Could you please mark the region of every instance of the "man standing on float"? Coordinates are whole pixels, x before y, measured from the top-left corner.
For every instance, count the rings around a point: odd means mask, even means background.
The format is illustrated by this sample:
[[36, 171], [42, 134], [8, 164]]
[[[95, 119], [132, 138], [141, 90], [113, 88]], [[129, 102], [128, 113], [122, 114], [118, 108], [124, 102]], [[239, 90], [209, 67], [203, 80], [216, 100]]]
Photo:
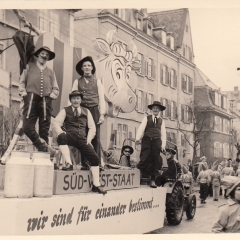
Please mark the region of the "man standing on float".
[[[46, 152], [49, 151], [53, 154], [57, 152], [48, 144], [49, 128], [50, 128], [52, 107], [52, 100], [55, 100], [59, 94], [59, 90], [55, 75], [53, 71], [46, 66], [46, 62], [51, 60], [55, 58], [55, 53], [51, 51], [48, 47], [41, 47], [33, 54], [36, 58], [34, 62], [29, 62], [26, 69], [24, 69], [20, 77], [19, 91], [20, 96], [23, 97], [24, 102], [23, 113], [23, 130], [27, 137], [32, 141], [34, 146], [40, 151]], [[39, 120], [39, 133], [37, 133], [35, 127], [37, 120]]]
[[[69, 99], [72, 105], [62, 109], [56, 117], [53, 122], [53, 130], [58, 134], [57, 140], [59, 147], [60, 151], [62, 152], [63, 156], [67, 163], [66, 167], [62, 170], [74, 170], [71, 162], [70, 153], [68, 146], [69, 145], [76, 147], [89, 162], [90, 162], [93, 179], [93, 186], [92, 191], [104, 194], [108, 193], [101, 188], [99, 178], [99, 163], [100, 161], [91, 144], [91, 142], [95, 135], [96, 130], [94, 122], [91, 114], [89, 110], [85, 108], [80, 106], [82, 95], [79, 91], [74, 91], [69, 95]], [[62, 129], [63, 125], [66, 131], [65, 133]]]
[[92, 142], [95, 151], [99, 157], [101, 156], [100, 147], [100, 124], [104, 124], [105, 105], [104, 92], [103, 87], [101, 81], [94, 76], [96, 69], [95, 65], [93, 61], [92, 57], [88, 56], [78, 62], [76, 66], [76, 70], [80, 76], [80, 78], [75, 80], [73, 84], [72, 91], [78, 90], [83, 96], [82, 103], [81, 101], [81, 106], [87, 108], [91, 112], [96, 128], [96, 133], [95, 137]]
[[[144, 117], [141, 124], [138, 129], [136, 136], [136, 143], [139, 144], [142, 137], [142, 143], [141, 147], [140, 160], [137, 166], [141, 171], [142, 175], [146, 174], [151, 176], [150, 187], [155, 188], [158, 186], [155, 184], [155, 180], [157, 169], [158, 161], [160, 161], [160, 151], [165, 151], [166, 141], [166, 132], [164, 120], [160, 116], [160, 111], [164, 111], [166, 109], [159, 101], [154, 101], [153, 104], [147, 106], [151, 111], [152, 109], [152, 114]], [[160, 167], [162, 167], [162, 163], [160, 163]]]

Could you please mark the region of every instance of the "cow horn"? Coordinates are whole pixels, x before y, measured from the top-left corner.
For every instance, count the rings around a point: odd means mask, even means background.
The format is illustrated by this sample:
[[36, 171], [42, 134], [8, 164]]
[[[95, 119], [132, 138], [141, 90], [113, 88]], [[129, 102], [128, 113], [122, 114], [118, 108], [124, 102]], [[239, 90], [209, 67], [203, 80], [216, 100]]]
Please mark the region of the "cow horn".
[[132, 48], [133, 57], [136, 58], [138, 53], [137, 47], [134, 42], [134, 39], [131, 40]]
[[114, 35], [117, 33], [117, 30], [111, 30], [107, 32], [106, 36], [106, 40], [110, 46], [113, 42]]

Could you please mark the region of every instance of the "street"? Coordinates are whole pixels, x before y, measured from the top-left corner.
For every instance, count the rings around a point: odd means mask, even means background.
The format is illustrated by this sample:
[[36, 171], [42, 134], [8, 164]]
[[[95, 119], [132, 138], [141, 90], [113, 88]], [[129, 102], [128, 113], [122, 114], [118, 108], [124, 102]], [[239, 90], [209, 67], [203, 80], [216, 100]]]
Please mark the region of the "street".
[[198, 187], [195, 187], [195, 192], [197, 199], [197, 205], [196, 212], [195, 216], [193, 220], [188, 220], [186, 217], [185, 211], [182, 220], [180, 224], [176, 226], [168, 225], [166, 218], [165, 217], [164, 223], [164, 227], [160, 229], [151, 232], [151, 234], [178, 234], [180, 233], [185, 234], [190, 233], [188, 234], [195, 233], [211, 233], [211, 229], [218, 211], [218, 207], [226, 203], [226, 201], [223, 196], [219, 196], [219, 201], [213, 201], [213, 197], [208, 197], [206, 200], [207, 204], [201, 204], [199, 198]]

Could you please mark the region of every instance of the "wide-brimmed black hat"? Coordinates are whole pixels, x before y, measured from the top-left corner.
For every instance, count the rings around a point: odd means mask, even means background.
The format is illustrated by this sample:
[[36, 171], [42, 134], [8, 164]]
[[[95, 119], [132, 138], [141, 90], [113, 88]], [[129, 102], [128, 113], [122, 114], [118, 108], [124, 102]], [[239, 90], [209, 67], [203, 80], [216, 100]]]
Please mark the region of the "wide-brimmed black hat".
[[76, 70], [79, 75], [83, 76], [83, 72], [82, 67], [83, 63], [88, 61], [91, 62], [93, 68], [92, 70], [92, 74], [94, 74], [96, 70], [96, 68], [93, 60], [91, 56], [88, 56], [84, 58], [79, 61], [76, 66]]
[[173, 155], [177, 154], [176, 153], [176, 151], [175, 150], [171, 148], [167, 148], [166, 151], [167, 152], [168, 152]]
[[162, 111], [166, 109], [166, 107], [162, 105], [159, 101], [155, 101], [150, 105], [148, 105], [148, 107], [151, 111], [153, 106], [157, 106], [161, 109], [159, 110]]
[[71, 102], [71, 98], [74, 96], [80, 96], [82, 100], [83, 96], [79, 91], [75, 90], [76, 91], [72, 91], [69, 95], [69, 99]]
[[49, 53], [49, 57], [48, 61], [49, 61], [55, 58], [55, 53], [50, 50], [51, 49], [45, 46], [44, 46], [40, 48], [36, 51], [35, 50], [34, 56], [36, 56], [37, 57], [41, 51], [45, 50], [46, 51]]
[[131, 155], [134, 151], [132, 147], [128, 145], [124, 145], [122, 148], [121, 152], [125, 152], [123, 151], [128, 148], [130, 149], [130, 153]]

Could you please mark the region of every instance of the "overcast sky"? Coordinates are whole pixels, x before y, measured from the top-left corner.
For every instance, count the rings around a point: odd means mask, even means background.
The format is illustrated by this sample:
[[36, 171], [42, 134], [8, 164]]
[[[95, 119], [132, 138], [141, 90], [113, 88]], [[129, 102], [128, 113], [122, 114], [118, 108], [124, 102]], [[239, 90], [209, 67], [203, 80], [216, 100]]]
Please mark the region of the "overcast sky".
[[[192, 31], [193, 47], [195, 58], [195, 63], [209, 79], [213, 81], [222, 91], [227, 90], [233, 90], [233, 86], [240, 86], [240, 71], [237, 71], [237, 67], [240, 67], [240, 8], [189, 8], [191, 29]], [[149, 9], [149, 13], [155, 10]], [[158, 9], [162, 11], [166, 9]]]

